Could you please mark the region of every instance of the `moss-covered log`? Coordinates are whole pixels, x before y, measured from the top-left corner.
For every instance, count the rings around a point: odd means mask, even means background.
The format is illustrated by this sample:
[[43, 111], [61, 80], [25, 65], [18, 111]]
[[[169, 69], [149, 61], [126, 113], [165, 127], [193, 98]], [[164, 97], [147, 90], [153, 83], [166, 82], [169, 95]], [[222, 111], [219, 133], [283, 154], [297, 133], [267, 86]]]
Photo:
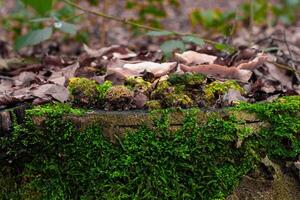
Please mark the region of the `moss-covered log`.
[[[300, 190], [298, 185], [299, 177], [296, 179], [298, 171], [294, 164], [300, 153], [300, 96], [280, 98], [274, 102], [255, 104], [241, 104], [234, 108], [230, 108], [219, 111], [202, 111], [197, 109], [179, 110], [162, 110], [149, 113], [143, 112], [91, 112], [84, 110], [74, 109], [67, 105], [58, 104], [35, 107], [26, 111], [25, 120], [21, 123], [13, 123], [12, 134], [1, 138], [0, 165], [1, 163], [0, 190], [1, 198], [8, 199], [145, 199], [239, 199], [247, 198], [252, 199], [279, 199], [283, 197], [287, 199], [298, 199]], [[251, 187], [260, 184], [265, 188]], [[252, 190], [249, 195], [248, 189]]]

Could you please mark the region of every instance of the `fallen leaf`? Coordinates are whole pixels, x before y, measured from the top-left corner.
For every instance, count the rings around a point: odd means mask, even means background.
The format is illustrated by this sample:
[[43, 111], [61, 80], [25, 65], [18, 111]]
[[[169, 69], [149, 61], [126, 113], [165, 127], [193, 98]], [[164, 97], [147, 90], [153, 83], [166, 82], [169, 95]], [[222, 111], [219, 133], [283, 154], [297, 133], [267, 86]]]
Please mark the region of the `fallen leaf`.
[[214, 63], [214, 62], [217, 58], [216, 56], [208, 55], [209, 54], [200, 53], [193, 51], [187, 51], [181, 54], [179, 53], [175, 53], [175, 58], [179, 61], [184, 63], [185, 64], [192, 64], [196, 65], [201, 64], [210, 64]]
[[52, 84], [44, 84], [33, 90], [32, 93], [33, 95], [42, 99], [47, 98], [45, 97], [50, 96], [57, 100], [61, 102], [64, 102], [68, 100], [68, 92], [67, 88], [64, 87], [60, 85]]
[[246, 102], [247, 100], [246, 98], [242, 96], [240, 91], [232, 89], [229, 89], [227, 93], [222, 97], [223, 99], [223, 103], [224, 101], [225, 105], [230, 106], [238, 102], [238, 101], [242, 101]]
[[137, 109], [139, 109], [143, 108], [148, 100], [148, 97], [145, 95], [141, 93], [140, 93], [136, 95], [135, 95], [133, 100], [133, 104], [135, 105]]
[[183, 64], [180, 64], [180, 69], [184, 72], [191, 72], [203, 74], [214, 78], [223, 80], [224, 79], [233, 79], [244, 83], [248, 82], [251, 77], [252, 73], [251, 71], [247, 70], [238, 69], [234, 67], [228, 67], [220, 65], [215, 64], [205, 65], [200, 65], [192, 67], [187, 66]]
[[78, 68], [80, 67], [79, 62], [75, 62], [75, 63], [69, 66], [62, 69], [61, 71], [63, 75], [67, 80], [73, 77], [75, 77], [75, 73]]
[[263, 64], [267, 61], [268, 57], [267, 55], [263, 54], [259, 54], [257, 57], [250, 61], [244, 63], [240, 63], [237, 67], [239, 69], [251, 70], [251, 71], [255, 69]]
[[125, 64], [123, 67], [123, 68], [131, 70], [137, 72], [137, 73], [150, 72], [152, 73], [157, 77], [164, 75], [169, 72], [176, 67], [177, 63], [175, 62], [160, 63], [150, 62], [139, 62], [141, 63], [131, 64]]

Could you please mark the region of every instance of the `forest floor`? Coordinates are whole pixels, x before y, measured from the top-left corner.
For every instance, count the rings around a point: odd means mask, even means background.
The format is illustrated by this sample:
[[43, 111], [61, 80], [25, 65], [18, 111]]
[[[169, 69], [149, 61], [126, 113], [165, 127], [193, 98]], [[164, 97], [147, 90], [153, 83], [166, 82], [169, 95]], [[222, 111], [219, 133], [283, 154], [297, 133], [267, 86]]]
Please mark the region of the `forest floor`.
[[[254, 102], [261, 101], [269, 101], [283, 95], [300, 95], [300, 89], [299, 67], [300, 61], [300, 29], [297, 25], [287, 26], [279, 24], [272, 26], [239, 26], [235, 34], [228, 37], [221, 36], [217, 33], [208, 30], [196, 29], [192, 30], [213, 42], [199, 45], [193, 37], [188, 43], [183, 44], [179, 37], [174, 36], [151, 37], [141, 34], [136, 35], [125, 26], [119, 23], [90, 15], [78, 24], [79, 32], [87, 31], [88, 35], [87, 45], [57, 33], [49, 40], [33, 47], [26, 47], [17, 52], [12, 49], [14, 33], [0, 28], [1, 37], [0, 48], [0, 109], [11, 107], [24, 103], [42, 104], [50, 101], [71, 102], [80, 106], [110, 110], [145, 109], [152, 109], [153, 104], [161, 108], [170, 107], [211, 107], [215, 108], [233, 105], [238, 101]], [[166, 30], [173, 30], [183, 32], [188, 32], [192, 29], [188, 22], [187, 14], [196, 7], [207, 8], [219, 8], [225, 10], [237, 9], [241, 1], [215, 1], [211, 3], [200, 1], [191, 1], [185, 0], [184, 5], [177, 8], [166, 8], [168, 17], [162, 21]], [[97, 84], [101, 87], [109, 82], [113, 83], [108, 88], [96, 102], [88, 102], [93, 96], [98, 94], [79, 95], [77, 90], [81, 91], [80, 84]], [[115, 1], [113, 5], [106, 9], [107, 14], [129, 18], [134, 16], [134, 12], [127, 11], [123, 1]], [[10, 2], [0, 9], [0, 16], [4, 17], [13, 11], [14, 3]], [[116, 101], [110, 95], [120, 92], [117, 85], [125, 85], [121, 92], [127, 93]], [[166, 55], [166, 51], [174, 44], [178, 46], [170, 51], [171, 55]], [[220, 48], [219, 43], [226, 43], [233, 48], [229, 49], [225, 46]], [[85, 2], [81, 2], [80, 6], [90, 9]], [[163, 47], [164, 42], [169, 40], [173, 39]], [[74, 79], [74, 77], [80, 77], [86, 79]], [[206, 75], [199, 79], [199, 74]], [[25, 27], [21, 32], [27, 31]]]

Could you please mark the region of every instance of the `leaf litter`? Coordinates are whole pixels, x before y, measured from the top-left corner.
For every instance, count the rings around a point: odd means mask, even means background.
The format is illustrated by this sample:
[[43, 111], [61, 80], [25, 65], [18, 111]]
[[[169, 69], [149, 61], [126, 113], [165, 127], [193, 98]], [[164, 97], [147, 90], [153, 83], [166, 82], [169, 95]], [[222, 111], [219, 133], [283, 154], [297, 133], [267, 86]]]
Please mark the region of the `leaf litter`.
[[[233, 105], [239, 101], [252, 102], [265, 101], [285, 95], [300, 95], [299, 76], [299, 60], [300, 50], [299, 46], [290, 44], [299, 44], [300, 36], [294, 37], [289, 37], [291, 33], [283, 33], [281, 27], [273, 30], [269, 30], [257, 36], [256, 44], [251, 48], [244, 45], [247, 38], [245, 34], [234, 39], [233, 44], [238, 47], [234, 53], [224, 53], [207, 44], [199, 47], [192, 46], [186, 50], [179, 48], [169, 56], [164, 56], [162, 50], [154, 44], [150, 44], [146, 47], [141, 47], [134, 50], [122, 45], [114, 45], [97, 49], [93, 49], [84, 44], [79, 52], [64, 56], [61, 52], [53, 53], [41, 53], [34, 62], [24, 62], [23, 58], [15, 56], [11, 49], [6, 43], [2, 42], [2, 48], [0, 62], [0, 110], [24, 103], [42, 104], [48, 102], [73, 102], [68, 87], [70, 79], [77, 77], [83, 77], [95, 82], [101, 86], [105, 81], [111, 81], [114, 86], [123, 85], [131, 92], [119, 99], [114, 99], [116, 90], [109, 90], [109, 96], [102, 101], [102, 105], [91, 105], [91, 107], [110, 110], [137, 109], [155, 109], [154, 105], [162, 108], [167, 107], [220, 107]], [[208, 86], [216, 81], [227, 84], [227, 81], [235, 81], [243, 90], [238, 90], [235, 86], [224, 89], [218, 88], [214, 89], [213, 96], [208, 99], [207, 94]], [[286, 42], [286, 38], [294, 38], [293, 41]], [[12, 60], [16, 65], [10, 68]], [[201, 80], [197, 75], [204, 76]], [[115, 104], [129, 104], [120, 106]], [[176, 83], [182, 81], [181, 85]]]

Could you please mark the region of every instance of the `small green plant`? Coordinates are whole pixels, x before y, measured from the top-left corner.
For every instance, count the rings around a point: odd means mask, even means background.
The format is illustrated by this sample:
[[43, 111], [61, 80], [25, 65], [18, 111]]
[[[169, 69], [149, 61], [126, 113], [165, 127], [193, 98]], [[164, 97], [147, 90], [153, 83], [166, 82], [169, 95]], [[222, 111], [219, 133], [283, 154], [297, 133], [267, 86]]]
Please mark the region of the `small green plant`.
[[219, 81], [215, 81], [205, 86], [204, 90], [205, 99], [206, 101], [211, 103], [221, 95], [225, 94], [230, 89], [238, 90], [239, 91], [243, 94], [245, 92], [244, 90], [236, 81], [232, 80], [227, 80], [229, 81], [221, 82]]
[[[16, 0], [16, 11], [7, 18], [2, 20], [7, 30], [13, 30], [17, 36], [15, 40], [15, 48], [18, 50], [26, 46], [35, 45], [40, 43], [50, 38], [56, 30], [69, 34], [74, 36], [77, 32], [77, 28], [75, 24], [71, 23], [76, 21], [76, 19], [70, 18], [75, 15], [75, 10], [71, 7], [67, 5], [62, 8], [63, 9], [55, 10], [53, 8], [55, 1], [51, 0], [43, 0], [43, 4], [38, 0]], [[19, 36], [21, 31], [25, 26], [30, 30], [27, 34]], [[18, 26], [11, 25], [13, 21], [17, 21]], [[73, 22], [69, 22], [68, 18]]]
[[130, 0], [126, 0], [126, 9], [131, 10], [137, 12], [137, 16], [138, 17], [133, 20], [134, 21], [141, 24], [145, 24], [158, 28], [162, 28], [162, 24], [161, 24], [160, 20], [165, 18], [167, 15], [166, 6], [170, 6], [177, 7], [179, 6], [179, 1], [177, 0], [165, 0], [167, 1], [159, 0], [148, 0], [142, 1]]

